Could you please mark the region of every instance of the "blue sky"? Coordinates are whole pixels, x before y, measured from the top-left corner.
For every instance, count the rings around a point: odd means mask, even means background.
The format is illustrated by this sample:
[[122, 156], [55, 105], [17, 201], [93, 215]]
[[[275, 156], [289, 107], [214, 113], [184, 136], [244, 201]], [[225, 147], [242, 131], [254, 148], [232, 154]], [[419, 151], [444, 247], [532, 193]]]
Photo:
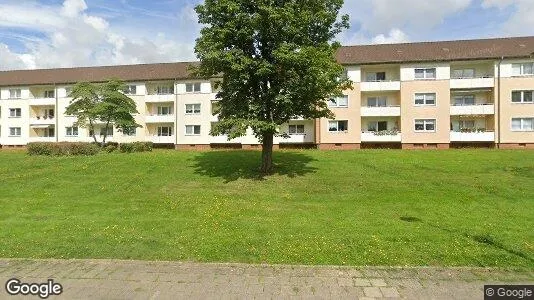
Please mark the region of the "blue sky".
[[[0, 0], [0, 70], [27, 68], [40, 68], [181, 61], [194, 60], [193, 46], [200, 29], [193, 9], [202, 0], [6, 0]], [[340, 35], [339, 40], [345, 45], [378, 43], [481, 38], [507, 36], [534, 35], [534, 0], [346, 0], [343, 12], [351, 16], [351, 29]]]

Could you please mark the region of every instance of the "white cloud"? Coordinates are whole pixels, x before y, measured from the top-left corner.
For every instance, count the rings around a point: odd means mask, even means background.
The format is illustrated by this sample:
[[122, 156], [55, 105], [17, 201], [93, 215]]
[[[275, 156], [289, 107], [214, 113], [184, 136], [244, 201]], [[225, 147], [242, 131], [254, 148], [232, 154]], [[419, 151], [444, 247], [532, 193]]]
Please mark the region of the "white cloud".
[[402, 30], [395, 28], [391, 30], [387, 36], [383, 34], [377, 35], [377, 36], [373, 38], [372, 43], [375, 44], [384, 44], [397, 43], [401, 43], [409, 41], [408, 37]]
[[24, 58], [23, 58], [16, 54], [11, 51], [7, 45], [3, 44], [0, 43], [0, 66], [5, 66], [5, 69], [15, 69], [26, 68], [28, 65], [29, 61], [25, 61]]
[[78, 16], [80, 13], [84, 11], [88, 8], [86, 2], [83, 0], [65, 0], [62, 7], [61, 14], [64, 16], [73, 18]]
[[485, 8], [493, 8], [504, 9], [513, 6], [513, 13], [506, 22], [502, 24], [502, 33], [506, 35], [528, 35], [532, 34], [532, 28], [534, 28], [534, 18], [531, 17], [534, 15], [534, 0], [484, 0], [481, 5]]

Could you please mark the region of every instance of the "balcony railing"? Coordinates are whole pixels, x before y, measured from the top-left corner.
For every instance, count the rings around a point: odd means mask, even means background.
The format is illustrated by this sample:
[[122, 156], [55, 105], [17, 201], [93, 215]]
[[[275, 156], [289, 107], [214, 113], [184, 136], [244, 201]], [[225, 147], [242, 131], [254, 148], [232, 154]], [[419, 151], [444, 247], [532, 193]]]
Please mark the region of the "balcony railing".
[[176, 96], [173, 94], [150, 94], [145, 96], [145, 102], [148, 103], [154, 103], [169, 102], [173, 102], [176, 100]]
[[290, 134], [288, 138], [280, 138], [279, 143], [284, 144], [297, 144], [312, 143], [314, 142], [314, 138], [313, 134]]
[[482, 129], [466, 129], [459, 131], [451, 131], [450, 138], [451, 142], [495, 142], [495, 132], [493, 131]]
[[365, 81], [361, 82], [361, 91], [400, 91], [400, 89], [401, 85], [400, 80], [379, 80], [375, 81]]
[[450, 113], [452, 115], [491, 115], [495, 114], [495, 107], [493, 103], [467, 104], [469, 105], [463, 104], [459, 104], [453, 103], [451, 104]]
[[51, 124], [55, 124], [55, 118], [50, 116], [34, 116], [30, 118], [30, 123], [33, 124], [37, 125], [42, 124], [46, 125]]
[[455, 78], [451, 78], [450, 83], [452, 89], [460, 89], [464, 88], [468, 89], [475, 88], [494, 88], [495, 84], [494, 76], [489, 75], [487, 76], [467, 78], [463, 77]]
[[149, 115], [145, 117], [145, 123], [174, 123], [175, 121], [175, 116], [174, 114], [172, 115]]
[[30, 98], [29, 101], [29, 105], [32, 106], [55, 106], [56, 102], [55, 98]]
[[379, 107], [362, 107], [361, 110], [361, 115], [362, 117], [371, 116], [400, 116], [401, 112], [400, 106], [398, 105], [389, 105], [391, 106]]
[[169, 136], [163, 136], [153, 135], [149, 135], [147, 138], [147, 140], [156, 144], [175, 144], [176, 140], [176, 136], [175, 135]]
[[364, 142], [401, 142], [401, 131], [392, 130], [390, 131], [363, 131], [361, 135], [361, 141]]

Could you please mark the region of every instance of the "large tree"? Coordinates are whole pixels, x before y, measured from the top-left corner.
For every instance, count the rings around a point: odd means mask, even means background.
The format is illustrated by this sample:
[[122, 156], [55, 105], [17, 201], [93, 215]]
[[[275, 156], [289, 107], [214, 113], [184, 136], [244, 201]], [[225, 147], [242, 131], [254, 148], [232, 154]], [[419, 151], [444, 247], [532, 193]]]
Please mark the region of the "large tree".
[[101, 84], [95, 84], [84, 82], [77, 83], [73, 88], [69, 96], [73, 98], [66, 110], [66, 114], [76, 116], [77, 120], [76, 124], [81, 127], [85, 127], [89, 129], [95, 142], [98, 142], [95, 130], [95, 123], [100, 122], [105, 123], [103, 138], [101, 143], [104, 145], [108, 135], [108, 129], [114, 127], [122, 131], [133, 128], [141, 127], [135, 120], [133, 114], [138, 113], [135, 102], [124, 93], [125, 85], [121, 80], [113, 79], [105, 83]]
[[335, 41], [335, 36], [348, 26], [348, 16], [337, 17], [344, 0], [206, 0], [196, 7], [200, 23], [204, 25], [194, 51], [201, 62], [195, 72], [200, 76], [206, 78], [222, 75], [222, 80], [216, 84], [219, 89], [217, 97], [220, 101], [219, 121], [212, 131], [212, 135], [227, 134], [230, 139], [246, 134], [247, 128], [251, 128], [263, 146], [261, 171], [268, 174], [272, 169], [273, 136], [279, 135], [278, 128], [283, 124], [297, 117], [312, 119], [332, 116], [325, 100], [330, 97], [340, 95], [344, 89], [349, 88], [349, 81], [343, 76], [343, 67], [336, 62], [335, 53], [340, 44]]

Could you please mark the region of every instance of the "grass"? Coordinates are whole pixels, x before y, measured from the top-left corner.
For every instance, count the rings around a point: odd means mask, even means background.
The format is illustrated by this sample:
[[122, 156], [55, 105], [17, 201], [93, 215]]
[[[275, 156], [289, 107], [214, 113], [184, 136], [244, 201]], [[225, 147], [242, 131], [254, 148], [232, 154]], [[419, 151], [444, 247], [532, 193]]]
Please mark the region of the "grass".
[[261, 179], [255, 170], [259, 162], [259, 152], [192, 152], [158, 151], [140, 154], [103, 154], [93, 157], [53, 158], [28, 156], [21, 152], [0, 152], [0, 258], [103, 258], [224, 262], [353, 265], [446, 266], [481, 266], [534, 268], [534, 152], [482, 150], [410, 151], [363, 150], [354, 152], [287, 151], [275, 153], [276, 173]]

